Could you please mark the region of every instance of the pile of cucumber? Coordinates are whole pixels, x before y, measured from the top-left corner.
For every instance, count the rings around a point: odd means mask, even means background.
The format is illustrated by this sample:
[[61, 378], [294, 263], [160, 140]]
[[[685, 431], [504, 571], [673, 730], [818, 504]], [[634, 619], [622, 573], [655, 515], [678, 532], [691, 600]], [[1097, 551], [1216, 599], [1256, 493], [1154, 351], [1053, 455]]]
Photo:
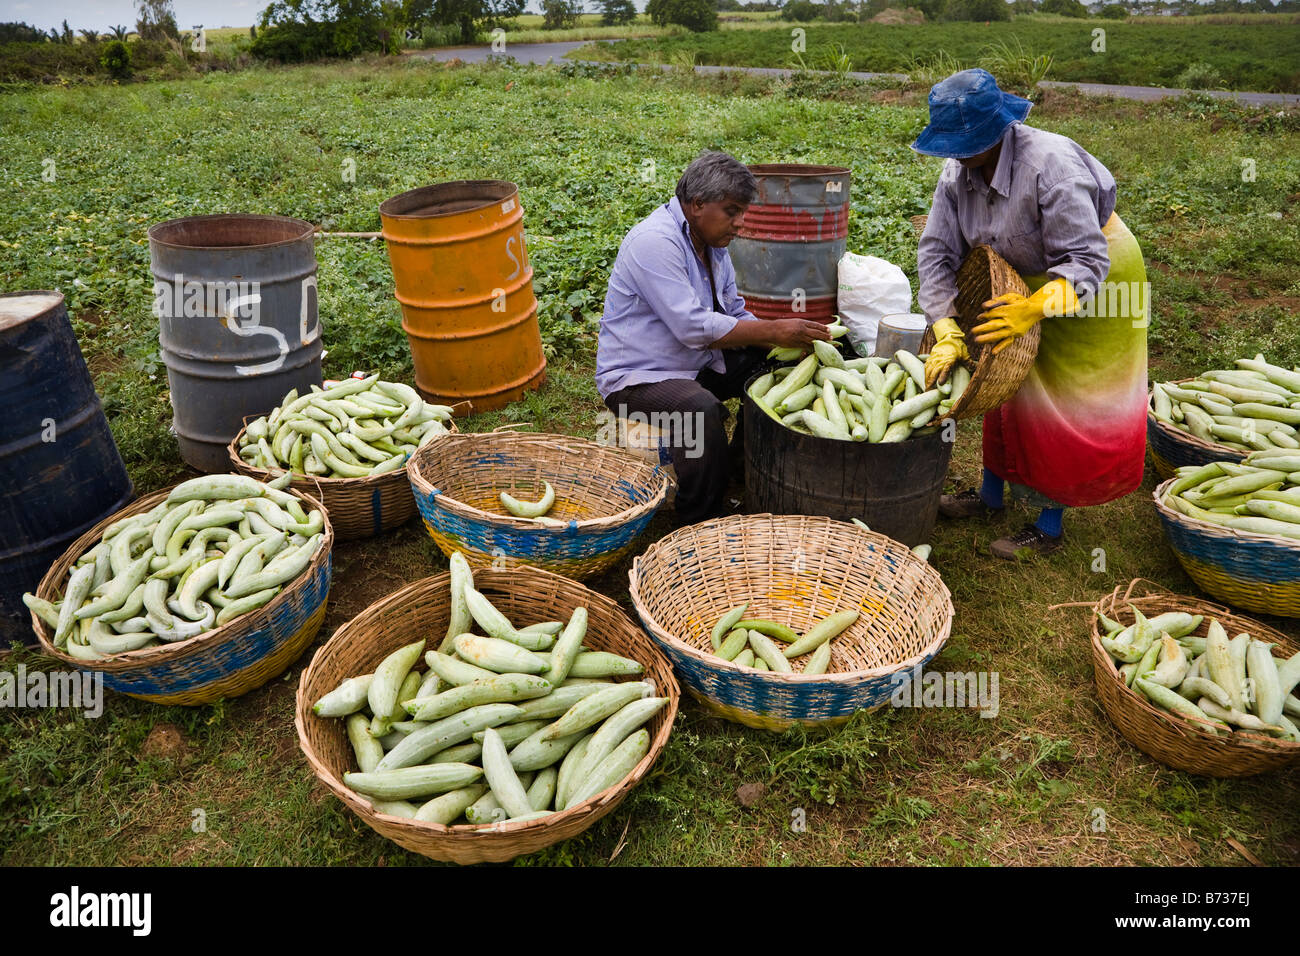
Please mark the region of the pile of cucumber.
[[324, 516], [320, 510], [304, 508], [301, 500], [284, 490], [291, 478], [287, 473], [269, 484], [238, 474], [199, 477], [177, 485], [164, 501], [149, 511], [114, 523], [73, 566], [61, 600], [51, 603], [26, 593], [23, 602], [54, 630], [54, 644], [79, 659], [100, 659], [158, 644], [183, 641], [223, 625], [264, 605], [307, 569], [323, 541]]
[[[891, 358], [845, 358], [834, 344], [817, 340], [811, 353], [796, 365], [783, 367], [759, 377], [749, 389], [749, 396], [761, 410], [790, 429], [822, 438], [875, 443], [897, 442], [939, 430], [938, 421], [946, 416], [970, 382], [970, 372], [964, 365], [955, 367], [948, 381], [933, 389], [926, 389], [923, 357], [901, 350]], [[787, 360], [801, 352], [789, 349], [774, 349], [770, 357]]]
[[1300, 720], [1300, 699], [1290, 693], [1300, 681], [1300, 652], [1286, 660], [1272, 656], [1271, 645], [1242, 632], [1230, 640], [1220, 622], [1211, 618], [1205, 638], [1193, 634], [1205, 618], [1183, 612], [1168, 612], [1148, 619], [1138, 608], [1130, 606], [1136, 621], [1127, 628], [1097, 612], [1106, 634], [1100, 641], [1116, 663], [1121, 681], [1157, 706], [1196, 723], [1202, 729], [1217, 734], [1243, 730], [1300, 743], [1300, 731], [1292, 718]]
[[1204, 440], [1242, 451], [1283, 449], [1300, 450], [1300, 371], [1270, 365], [1261, 354], [1252, 359], [1236, 359], [1236, 369], [1207, 371], [1192, 381], [1157, 383], [1152, 388], [1151, 409], [1157, 419]]
[[[372, 673], [349, 678], [313, 705], [317, 716], [344, 719], [359, 771], [344, 773], [344, 784], [385, 814], [444, 825], [476, 825], [539, 819], [582, 803], [624, 780], [650, 751], [650, 733], [643, 727], [670, 699], [654, 696], [651, 681], [614, 682], [613, 678], [644, 673], [641, 663], [612, 653], [586, 650], [582, 645], [588, 617], [585, 607], [576, 609], [568, 622], [541, 622], [517, 629], [474, 585], [471, 568], [459, 552], [451, 557], [451, 620], [439, 648], [427, 651], [424, 639], [389, 654]], [[422, 655], [428, 670], [416, 670]], [[484, 635], [471, 633], [476, 623]]]
[[347, 379], [324, 390], [314, 385], [310, 393], [300, 396], [294, 388], [274, 411], [249, 423], [240, 440], [240, 457], [250, 465], [271, 470], [290, 469], [294, 474], [339, 478], [360, 478], [383, 474], [403, 467], [411, 452], [435, 437], [447, 434], [452, 408], [424, 402], [413, 388], [400, 383], [386, 382], [373, 375], [363, 379]]
[[[713, 627], [710, 637], [712, 647], [719, 658], [754, 670], [787, 673], [796, 673], [791, 662], [805, 657], [798, 673], [816, 675], [825, 674], [831, 658], [833, 639], [858, 620], [860, 612], [852, 610], [834, 612], [813, 626], [802, 636], [787, 626], [768, 619], [743, 617], [749, 606], [747, 602], [728, 611]], [[784, 649], [778, 645], [777, 640], [787, 645]]]
[[1275, 449], [1250, 453], [1242, 463], [1214, 462], [1201, 466], [1187, 466], [1177, 469], [1176, 478], [1166, 489], [1161, 500], [1168, 507], [1189, 517], [1243, 532], [1300, 539], [1300, 451]]

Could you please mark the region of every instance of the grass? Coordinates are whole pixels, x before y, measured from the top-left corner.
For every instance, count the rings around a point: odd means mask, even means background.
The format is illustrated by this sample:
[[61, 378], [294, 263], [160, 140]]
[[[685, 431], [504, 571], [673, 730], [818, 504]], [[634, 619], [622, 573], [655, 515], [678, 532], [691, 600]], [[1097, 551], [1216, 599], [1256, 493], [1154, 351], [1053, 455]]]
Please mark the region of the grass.
[[[904, 72], [941, 54], [957, 69], [1011, 60], [1010, 83], [1025, 74], [1042, 76], [1043, 58], [1050, 58], [1050, 80], [1178, 87], [1183, 71], [1202, 64], [1215, 70], [1228, 90], [1300, 92], [1300, 47], [1295, 41], [1300, 19], [1293, 15], [1264, 15], [1227, 22], [1199, 22], [1170, 27], [1165, 21], [1179, 18], [1133, 18], [1128, 21], [1027, 17], [991, 27], [982, 23], [930, 23], [917, 25], [805, 24], [806, 56], [815, 59], [840, 48], [858, 72]], [[793, 23], [744, 35], [726, 31], [592, 45], [569, 54], [571, 58], [644, 63], [686, 49], [696, 54], [697, 63], [727, 66], [783, 67], [789, 64]], [[1104, 30], [1104, 49], [1097, 49], [1094, 30]]]
[[[8, 188], [0, 194], [0, 281], [8, 288], [61, 288], [136, 490], [144, 493], [181, 478], [148, 283], [147, 225], [175, 216], [241, 210], [300, 216], [332, 230], [377, 230], [379, 201], [420, 183], [495, 176], [519, 182], [550, 368], [548, 386], [509, 408], [464, 422], [468, 430], [529, 421], [536, 429], [591, 436], [600, 407], [592, 381], [595, 329], [613, 256], [626, 230], [670, 194], [679, 171], [702, 146], [724, 148], [749, 161], [845, 163], [854, 175], [849, 247], [898, 262], [915, 282], [915, 241], [907, 217], [926, 211], [940, 165], [907, 148], [925, 122], [924, 100], [851, 83], [816, 88], [785, 80], [630, 75], [404, 62], [261, 70], [123, 87], [31, 90], [4, 98], [0, 146]], [[520, 865], [885, 864], [1241, 864], [1229, 837], [1273, 865], [1300, 861], [1300, 824], [1289, 810], [1300, 772], [1230, 782], [1193, 777], [1161, 767], [1124, 742], [1098, 707], [1081, 610], [1048, 607], [1092, 598], [1137, 576], [1195, 593], [1166, 546], [1149, 502], [1152, 479], [1128, 498], [1068, 515], [1068, 547], [1032, 568], [992, 561], [986, 547], [1006, 525], [941, 523], [933, 536], [935, 559], [957, 607], [953, 636], [933, 666], [940, 671], [998, 671], [1002, 709], [992, 720], [967, 711], [901, 709], [860, 716], [839, 731], [768, 735], [719, 721], [688, 698], [662, 760], [622, 807], [580, 838], [520, 861]], [[109, 694], [98, 721], [60, 710], [0, 712], [0, 864], [405, 865], [424, 862], [372, 833], [312, 781], [292, 728], [293, 690], [308, 653], [284, 677], [239, 699], [195, 710], [164, 708]], [[1032, 121], [1082, 142], [1116, 174], [1122, 215], [1142, 242], [1154, 284], [1150, 374], [1169, 378], [1262, 350], [1276, 362], [1300, 363], [1298, 120], [1194, 99], [1153, 106], [1049, 93]], [[413, 373], [381, 244], [340, 238], [317, 244], [327, 376], [364, 368], [409, 381]], [[447, 565], [417, 523], [378, 539], [337, 546], [330, 608], [319, 642], [377, 598]], [[978, 425], [962, 425], [950, 485], [963, 488], [979, 475]], [[590, 584], [628, 607], [626, 562]], [[735, 794], [743, 783], [763, 786], [758, 801], [744, 807]], [[641, 545], [669, 531], [671, 514], [658, 515]], [[1256, 180], [1242, 183], [1240, 157], [1255, 159]], [[56, 181], [41, 181], [41, 158], [55, 159]], [[357, 160], [355, 184], [339, 176], [344, 158]], [[4, 665], [45, 666], [23, 651]], [[654, 181], [642, 180], [643, 160], [655, 160]]]

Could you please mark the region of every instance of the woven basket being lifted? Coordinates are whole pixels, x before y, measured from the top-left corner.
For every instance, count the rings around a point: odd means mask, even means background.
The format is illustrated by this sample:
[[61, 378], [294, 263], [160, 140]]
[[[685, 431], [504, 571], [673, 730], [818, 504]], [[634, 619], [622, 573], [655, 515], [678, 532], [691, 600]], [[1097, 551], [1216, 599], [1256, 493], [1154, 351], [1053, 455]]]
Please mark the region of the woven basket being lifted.
[[[988, 245], [980, 245], [970, 252], [957, 273], [956, 321], [966, 336], [965, 342], [970, 356], [971, 380], [961, 397], [952, 407], [947, 417], [962, 419], [980, 416], [1000, 406], [1015, 395], [1034, 364], [1042, 329], [1037, 324], [995, 355], [992, 345], [986, 346], [976, 342], [971, 330], [982, 323], [979, 316], [984, 310], [983, 303], [1006, 293], [1029, 294], [1028, 286], [1016, 271]], [[921, 348], [925, 354], [933, 347], [935, 339], [932, 327], [926, 331]]]
[[[1174, 769], [1211, 777], [1244, 777], [1285, 767], [1300, 761], [1300, 744], [1236, 729], [1230, 734], [1216, 734], [1153, 705], [1140, 693], [1126, 686], [1113, 658], [1102, 645], [1100, 621], [1094, 612], [1089, 623], [1095, 682], [1103, 708], [1122, 736], [1138, 749]], [[1211, 619], [1217, 619], [1230, 636], [1244, 631], [1258, 639], [1274, 643], [1274, 657], [1288, 657], [1300, 650], [1296, 643], [1274, 629], [1217, 604], [1177, 594], [1138, 579], [1131, 582], [1121, 595], [1120, 586], [1097, 602], [1093, 609], [1124, 625], [1135, 621], [1129, 606], [1134, 605], [1149, 618], [1173, 610], [1202, 615], [1206, 618], [1194, 633], [1205, 637]]]
[[[33, 627], [44, 654], [87, 673], [100, 673], [105, 686], [125, 695], [161, 704], [196, 706], [239, 696], [262, 686], [284, 672], [310, 644], [324, 620], [331, 579], [334, 535], [328, 512], [314, 499], [294, 489], [306, 508], [324, 511], [324, 538], [307, 569], [264, 606], [187, 640], [156, 645], [98, 660], [82, 660], [53, 646], [53, 630], [33, 614]], [[170, 488], [145, 496], [101, 522], [77, 540], [50, 569], [37, 587], [37, 596], [52, 602], [59, 598], [67, 584], [69, 572], [80, 556], [96, 545], [107, 528], [121, 519], [147, 512], [168, 498]]]
[[[690, 692], [719, 715], [754, 728], [779, 731], [799, 723], [809, 726], [840, 723], [857, 711], [887, 705], [907, 673], [915, 673], [938, 653], [950, 635], [953, 614], [951, 596], [935, 569], [898, 542], [848, 523], [822, 517], [761, 515], [725, 517], [682, 528], [660, 539], [635, 560], [630, 575], [629, 593], [643, 625], [670, 657]], [[748, 601], [747, 617], [773, 619], [802, 633], [833, 611], [859, 609], [860, 619], [833, 640], [830, 664], [826, 675], [766, 672], [725, 661], [712, 652], [710, 629], [729, 609]]]
[[614, 601], [570, 579], [533, 568], [521, 567], [508, 570], [475, 570], [473, 585], [513, 622], [521, 626], [547, 620], [567, 620], [579, 605], [589, 610], [585, 647], [607, 651], [642, 662], [646, 672], [640, 677], [627, 679], [652, 681], [657, 695], [671, 699], [645, 726], [652, 738], [649, 753], [621, 783], [582, 803], [539, 820], [476, 825], [443, 826], [378, 813], [368, 800], [342, 784], [343, 773], [356, 769], [356, 759], [342, 720], [316, 717], [311, 708], [317, 700], [347, 678], [371, 672], [392, 650], [424, 638], [435, 649], [445, 633], [450, 619], [450, 574], [444, 573], [412, 583], [376, 602], [338, 629], [303, 672], [298, 689], [295, 721], [300, 745], [314, 774], [368, 826], [406, 849], [434, 859], [464, 864], [507, 861], [579, 835], [615, 809], [648, 772], [667, 742], [679, 706], [680, 689], [669, 664], [651, 640], [637, 627]]

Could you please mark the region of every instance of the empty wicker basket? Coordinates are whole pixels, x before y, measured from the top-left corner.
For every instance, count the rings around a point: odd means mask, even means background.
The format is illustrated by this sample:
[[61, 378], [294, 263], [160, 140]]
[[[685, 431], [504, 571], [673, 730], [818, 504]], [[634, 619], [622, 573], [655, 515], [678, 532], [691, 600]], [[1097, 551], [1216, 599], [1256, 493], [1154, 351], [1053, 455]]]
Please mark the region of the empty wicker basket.
[[340, 628], [317, 653], [301, 677], [297, 697], [295, 722], [301, 747], [314, 773], [343, 803], [375, 831], [407, 849], [434, 859], [459, 863], [503, 862], [578, 835], [615, 809], [648, 772], [666, 744], [678, 709], [680, 690], [669, 663], [639, 627], [612, 600], [568, 578], [526, 567], [509, 570], [475, 571], [474, 585], [513, 621], [521, 624], [568, 618], [579, 605], [589, 609], [585, 646], [633, 658], [645, 666], [644, 680], [654, 681], [657, 694], [671, 699], [646, 725], [652, 739], [649, 753], [619, 785], [580, 804], [540, 820], [478, 825], [445, 826], [396, 817], [376, 811], [369, 801], [342, 784], [343, 773], [356, 769], [355, 757], [341, 720], [316, 717], [311, 705], [346, 678], [369, 673], [393, 650], [424, 637], [435, 648], [446, 630], [450, 616], [450, 576], [447, 572], [412, 583], [376, 602]]
[[[795, 724], [816, 725], [842, 722], [858, 710], [879, 708], [889, 702], [904, 676], [934, 658], [949, 637], [953, 615], [951, 597], [936, 570], [897, 541], [827, 517], [761, 515], [725, 517], [686, 527], [664, 537], [633, 562], [629, 591], [643, 625], [669, 656], [690, 692], [722, 717], [759, 729], [782, 730]], [[833, 611], [858, 608], [861, 617], [835, 639], [828, 673], [816, 676], [759, 671], [722, 660], [711, 651], [710, 630], [726, 611], [748, 600], [747, 617], [770, 618], [802, 632]]]
[[[474, 567], [506, 567], [532, 565], [579, 579], [610, 568], [630, 547], [666, 498], [669, 480], [663, 468], [626, 451], [563, 435], [507, 432], [448, 435], [418, 450], [406, 466], [415, 499], [429, 534], [447, 556], [460, 550]], [[552, 484], [556, 502], [547, 517], [564, 523], [555, 527], [507, 514], [498, 498], [501, 491], [533, 501], [543, 494], [543, 480]]]
[[[984, 302], [1010, 292], [1028, 295], [1030, 290], [1018, 273], [988, 245], [980, 245], [970, 252], [957, 273], [957, 323], [965, 334], [972, 372], [971, 380], [961, 397], [951, 408], [949, 418], [962, 419], [980, 416], [998, 407], [1015, 395], [1034, 364], [1042, 331], [1037, 324], [997, 354], [989, 347], [976, 342], [970, 330], [979, 324]], [[928, 328], [922, 344], [923, 353], [928, 352], [934, 345], [933, 330]]]

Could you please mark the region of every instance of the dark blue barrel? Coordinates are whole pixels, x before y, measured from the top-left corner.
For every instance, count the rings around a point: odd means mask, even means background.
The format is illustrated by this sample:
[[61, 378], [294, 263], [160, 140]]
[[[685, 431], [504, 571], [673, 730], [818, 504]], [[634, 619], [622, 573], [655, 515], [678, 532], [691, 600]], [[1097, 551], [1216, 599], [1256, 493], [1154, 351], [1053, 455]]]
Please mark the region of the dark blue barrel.
[[152, 226], [148, 234], [162, 359], [167, 368], [176, 435], [183, 460], [204, 472], [228, 472], [232, 467], [226, 447], [241, 428], [245, 417], [268, 413], [292, 388], [304, 392], [321, 382], [321, 330], [318, 318], [313, 226], [304, 220], [268, 215], [212, 215], [177, 219]]
[[0, 295], [0, 455], [0, 637], [35, 642], [29, 613], [21, 601], [23, 591], [31, 591], [70, 544], [102, 519], [126, 506], [134, 494], [68, 317], [62, 294], [38, 290]]

